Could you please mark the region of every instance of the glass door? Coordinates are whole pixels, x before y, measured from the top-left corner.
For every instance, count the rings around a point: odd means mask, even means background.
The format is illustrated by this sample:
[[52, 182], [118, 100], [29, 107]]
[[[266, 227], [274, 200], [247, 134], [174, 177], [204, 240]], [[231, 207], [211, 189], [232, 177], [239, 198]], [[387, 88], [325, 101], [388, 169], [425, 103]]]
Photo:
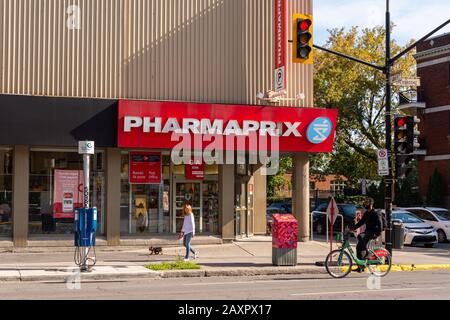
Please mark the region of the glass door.
[[173, 227], [176, 233], [181, 231], [184, 219], [183, 212], [183, 204], [188, 203], [192, 206], [195, 222], [196, 228], [196, 232], [203, 232], [202, 205], [202, 186], [201, 182], [176, 182], [175, 184], [174, 197], [175, 219], [173, 219]]
[[246, 188], [247, 184], [239, 179], [237, 178], [235, 188], [235, 228], [236, 226], [235, 237], [240, 238], [245, 237], [247, 230], [247, 209]]
[[249, 237], [254, 235], [254, 184], [252, 183], [248, 183], [247, 186], [247, 224], [246, 222], [247, 228], [247, 236], [250, 236]]

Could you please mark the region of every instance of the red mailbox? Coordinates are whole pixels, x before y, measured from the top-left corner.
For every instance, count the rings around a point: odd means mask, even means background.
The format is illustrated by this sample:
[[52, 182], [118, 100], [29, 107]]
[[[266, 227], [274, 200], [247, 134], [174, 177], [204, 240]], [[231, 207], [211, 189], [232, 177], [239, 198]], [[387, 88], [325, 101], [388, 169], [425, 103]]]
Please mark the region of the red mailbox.
[[292, 215], [288, 214], [273, 214], [272, 234], [272, 238], [273, 248], [282, 248], [284, 249], [297, 248], [298, 240], [298, 223], [296, 219]]

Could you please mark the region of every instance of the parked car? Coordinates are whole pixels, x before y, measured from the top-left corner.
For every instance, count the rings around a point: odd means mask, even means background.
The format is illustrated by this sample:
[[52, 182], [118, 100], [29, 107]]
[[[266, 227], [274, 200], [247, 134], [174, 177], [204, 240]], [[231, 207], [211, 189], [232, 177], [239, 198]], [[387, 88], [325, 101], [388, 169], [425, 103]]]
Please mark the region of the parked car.
[[272, 221], [273, 223], [272, 215], [275, 214], [291, 214], [291, 212], [287, 212], [287, 209], [284, 207], [273, 207], [269, 206], [266, 211], [266, 221], [267, 219], [266, 228], [267, 234], [271, 234], [272, 228]]
[[[404, 240], [404, 244], [413, 246], [415, 245], [422, 244], [426, 247], [430, 248], [434, 246], [438, 241], [438, 236], [436, 231], [433, 226], [424, 222], [424, 221], [410, 212], [405, 210], [394, 210], [391, 216], [391, 220], [398, 220], [402, 222], [404, 226], [405, 230]], [[385, 233], [383, 233], [382, 237], [383, 243], [385, 240]]]
[[450, 240], [450, 214], [449, 210], [443, 208], [423, 207], [414, 207], [412, 208], [402, 208], [402, 209], [412, 213], [418, 217], [423, 220], [428, 224], [432, 226], [437, 230], [438, 240], [439, 243], [444, 243]]
[[[312, 212], [313, 230], [320, 234], [325, 234], [326, 230], [326, 211], [329, 203], [322, 203]], [[350, 226], [353, 224], [356, 214], [357, 206], [352, 204], [337, 204], [339, 210], [339, 214], [343, 215], [344, 221], [344, 232], [348, 231]], [[335, 223], [334, 231], [337, 232], [341, 230], [341, 221], [339, 216]]]
[[267, 207], [267, 210], [279, 210], [281, 214], [282, 213], [284, 212], [288, 213], [292, 213], [292, 206], [291, 202], [284, 201], [282, 202], [275, 202], [271, 204]]

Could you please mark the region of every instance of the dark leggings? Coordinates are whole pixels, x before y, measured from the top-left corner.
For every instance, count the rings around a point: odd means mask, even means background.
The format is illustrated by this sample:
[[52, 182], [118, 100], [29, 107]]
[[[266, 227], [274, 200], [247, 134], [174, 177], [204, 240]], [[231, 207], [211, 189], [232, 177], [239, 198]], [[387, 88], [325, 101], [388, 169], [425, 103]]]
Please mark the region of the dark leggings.
[[361, 233], [362, 234], [358, 235], [357, 254], [357, 258], [360, 260], [364, 259], [366, 257], [367, 253], [367, 246], [370, 241], [370, 240], [374, 239], [374, 235], [375, 236], [373, 232], [369, 232], [365, 231], [367, 232]]

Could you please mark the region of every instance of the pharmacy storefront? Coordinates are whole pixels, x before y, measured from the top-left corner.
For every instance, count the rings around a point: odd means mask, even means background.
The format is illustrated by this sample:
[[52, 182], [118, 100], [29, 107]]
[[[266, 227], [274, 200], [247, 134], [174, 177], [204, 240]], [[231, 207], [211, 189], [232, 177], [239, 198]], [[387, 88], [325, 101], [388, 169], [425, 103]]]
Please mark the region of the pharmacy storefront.
[[288, 108], [280, 107], [143, 101], [59, 98], [0, 95], [0, 242], [13, 240], [13, 246], [26, 246], [41, 240], [70, 241], [73, 236], [74, 208], [81, 204], [81, 191], [83, 187], [82, 157], [77, 152], [78, 140], [91, 140], [96, 142], [96, 152], [91, 163], [91, 200], [99, 210], [98, 244], [120, 245], [123, 239], [149, 239], [156, 235], [172, 235], [180, 231], [183, 222], [182, 207], [187, 202], [193, 207], [198, 234], [219, 236], [223, 239], [232, 239], [266, 233], [266, 175], [276, 171], [277, 158], [283, 154], [327, 152], [332, 151], [337, 114], [336, 110]]
[[[121, 150], [121, 234], [179, 232], [182, 225], [182, 207], [185, 202], [191, 204], [195, 214], [197, 232], [208, 234], [222, 234], [223, 211], [220, 207], [220, 199], [228, 198], [224, 193], [230, 193], [233, 204], [234, 236], [250, 236], [259, 231], [263, 233], [265, 229], [255, 230], [255, 219], [265, 220], [265, 208], [255, 208], [255, 197], [260, 196], [265, 198], [266, 192], [255, 185], [255, 173], [264, 166], [267, 174], [276, 173], [277, 160], [281, 154], [300, 152], [329, 152], [332, 148], [336, 118], [335, 110], [280, 108], [257, 106], [206, 104], [175, 102], [137, 101], [121, 100], [118, 106], [118, 146]], [[228, 188], [224, 188], [219, 173], [226, 165], [233, 166], [233, 181]]]

